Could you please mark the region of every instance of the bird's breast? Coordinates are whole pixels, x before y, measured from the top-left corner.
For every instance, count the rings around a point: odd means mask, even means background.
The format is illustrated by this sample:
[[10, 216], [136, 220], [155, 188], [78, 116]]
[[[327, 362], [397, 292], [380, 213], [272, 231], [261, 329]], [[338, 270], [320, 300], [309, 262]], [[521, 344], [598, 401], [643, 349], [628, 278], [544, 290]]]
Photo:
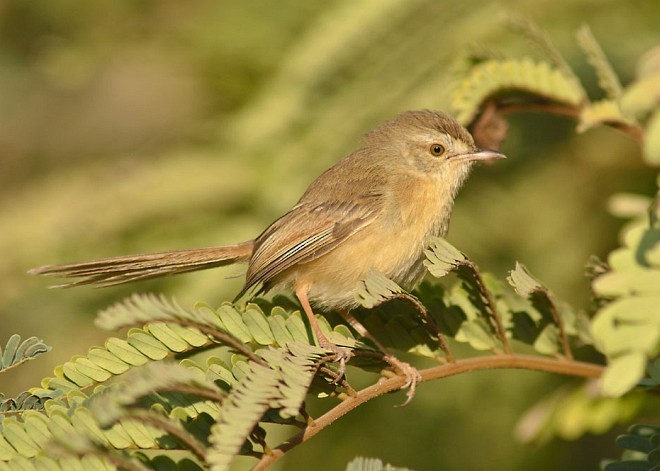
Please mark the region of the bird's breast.
[[360, 282], [365, 279], [371, 270], [378, 271], [407, 289], [411, 289], [424, 275], [425, 269], [423, 265], [424, 251], [431, 235], [442, 235], [446, 232], [451, 204], [443, 204], [447, 198], [433, 181], [412, 179], [394, 187], [385, 194], [381, 212], [371, 223], [326, 254], [308, 263], [298, 265], [291, 273], [290, 281], [305, 283], [309, 288], [309, 297], [322, 307], [329, 308], [352, 307], [356, 305], [355, 294]]

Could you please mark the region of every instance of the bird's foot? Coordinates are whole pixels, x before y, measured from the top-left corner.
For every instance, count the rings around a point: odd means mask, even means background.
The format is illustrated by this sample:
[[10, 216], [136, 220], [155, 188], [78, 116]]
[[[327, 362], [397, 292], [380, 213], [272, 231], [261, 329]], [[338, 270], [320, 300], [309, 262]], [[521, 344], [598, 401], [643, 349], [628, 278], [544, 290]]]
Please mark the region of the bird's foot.
[[322, 336], [319, 340], [319, 347], [332, 351], [335, 354], [331, 361], [337, 362], [339, 366], [335, 377], [331, 384], [336, 384], [345, 376], [346, 362], [348, 361], [355, 355], [352, 349], [334, 344]]
[[415, 395], [417, 384], [421, 382], [422, 378], [418, 370], [409, 364], [400, 360], [391, 354], [386, 354], [383, 358], [394, 370], [397, 375], [404, 376], [406, 380], [401, 389], [408, 389], [406, 396], [407, 398], [405, 402], [398, 407], [402, 407], [408, 404]]

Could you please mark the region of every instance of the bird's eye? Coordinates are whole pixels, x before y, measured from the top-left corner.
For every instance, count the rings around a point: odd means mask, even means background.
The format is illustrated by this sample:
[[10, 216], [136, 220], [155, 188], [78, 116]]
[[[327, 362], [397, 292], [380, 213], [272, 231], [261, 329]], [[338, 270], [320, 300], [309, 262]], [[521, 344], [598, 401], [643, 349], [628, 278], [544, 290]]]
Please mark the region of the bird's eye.
[[440, 156], [444, 154], [445, 152], [445, 148], [443, 145], [435, 143], [431, 145], [429, 149], [431, 154], [434, 156]]

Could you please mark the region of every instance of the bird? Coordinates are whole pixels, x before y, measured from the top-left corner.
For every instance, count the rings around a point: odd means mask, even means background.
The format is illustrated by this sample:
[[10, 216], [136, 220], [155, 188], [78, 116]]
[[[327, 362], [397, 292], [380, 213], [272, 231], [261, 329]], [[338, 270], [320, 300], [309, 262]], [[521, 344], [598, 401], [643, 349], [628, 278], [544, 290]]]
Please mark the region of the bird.
[[496, 150], [478, 148], [468, 130], [448, 114], [431, 110], [405, 111], [363, 135], [361, 146], [317, 177], [294, 206], [254, 239], [231, 245], [113, 257], [87, 261], [43, 266], [29, 270], [33, 274], [76, 279], [57, 287], [85, 285], [109, 286], [239, 263], [247, 263], [245, 282], [235, 301], [256, 296], [275, 288], [290, 288], [296, 295], [320, 346], [331, 351], [340, 365], [339, 377], [353, 352], [331, 342], [320, 329], [312, 306], [323, 311], [338, 310], [361, 335], [370, 336], [385, 353], [385, 360], [407, 377], [405, 386], [413, 392], [420, 376], [413, 367], [397, 359], [372, 337], [350, 312], [359, 305], [356, 296], [359, 285], [371, 271], [377, 271], [409, 291], [425, 276], [425, 251], [432, 237], [446, 235], [455, 198], [475, 162], [506, 158]]

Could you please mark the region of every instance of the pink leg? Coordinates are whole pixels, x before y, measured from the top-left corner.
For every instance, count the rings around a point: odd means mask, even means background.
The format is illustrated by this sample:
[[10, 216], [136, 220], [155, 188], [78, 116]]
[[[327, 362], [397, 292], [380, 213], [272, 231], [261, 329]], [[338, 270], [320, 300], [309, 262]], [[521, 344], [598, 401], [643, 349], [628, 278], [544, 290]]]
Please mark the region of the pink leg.
[[308, 299], [308, 288], [306, 285], [296, 286], [295, 292], [310, 323], [312, 329], [317, 339], [319, 346], [325, 349], [330, 350], [336, 354], [335, 359], [339, 364], [338, 374], [335, 382], [339, 380], [344, 374], [346, 366], [346, 362], [354, 355], [351, 349], [345, 347], [341, 347], [331, 342], [320, 329], [318, 322], [315, 316]]
[[418, 371], [409, 364], [398, 359], [380, 342], [373, 336], [367, 330], [349, 311], [342, 310], [340, 313], [346, 322], [348, 322], [361, 336], [369, 339], [382, 351], [384, 355], [383, 359], [391, 366], [405, 376], [406, 382], [402, 388], [409, 388], [406, 401], [401, 406], [408, 404], [415, 394], [417, 384], [421, 381], [421, 377]]

